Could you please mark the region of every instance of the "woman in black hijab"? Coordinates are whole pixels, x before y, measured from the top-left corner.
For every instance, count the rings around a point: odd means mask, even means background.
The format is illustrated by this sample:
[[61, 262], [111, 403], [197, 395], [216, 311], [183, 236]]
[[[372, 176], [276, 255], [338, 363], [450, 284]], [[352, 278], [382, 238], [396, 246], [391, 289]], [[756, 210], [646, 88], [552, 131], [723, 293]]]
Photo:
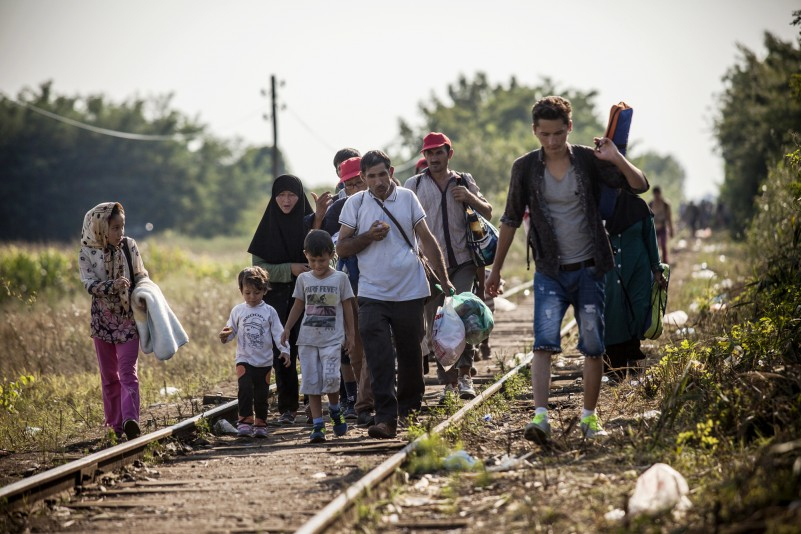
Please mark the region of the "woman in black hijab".
[[[303, 251], [304, 239], [310, 228], [309, 224], [313, 217], [305, 217], [313, 212], [304, 192], [300, 179], [292, 175], [281, 175], [273, 182], [271, 198], [248, 249], [252, 256], [252, 264], [263, 268], [269, 272], [271, 288], [263, 298], [266, 303], [276, 309], [281, 321], [285, 323], [294, 302], [293, 293], [296, 279], [299, 274], [309, 270]], [[296, 341], [301, 321], [297, 321], [290, 335], [291, 363], [289, 367], [278, 365], [274, 366], [278, 396], [278, 408], [281, 424], [293, 424], [297, 412], [299, 391], [296, 365], [297, 359]], [[274, 361], [279, 361], [277, 352]]]

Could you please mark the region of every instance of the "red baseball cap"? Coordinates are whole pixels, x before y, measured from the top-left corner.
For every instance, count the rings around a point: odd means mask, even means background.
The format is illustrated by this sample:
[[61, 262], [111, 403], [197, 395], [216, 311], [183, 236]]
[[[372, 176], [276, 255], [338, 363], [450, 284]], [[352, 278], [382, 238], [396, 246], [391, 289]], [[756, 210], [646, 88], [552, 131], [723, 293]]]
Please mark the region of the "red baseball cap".
[[354, 178], [360, 174], [360, 165], [361, 157], [352, 157], [340, 163], [340, 183], [347, 181]]
[[415, 166], [415, 173], [419, 173], [428, 166], [427, 161], [425, 157], [421, 157], [417, 162]]
[[450, 148], [454, 148], [449, 138], [445, 134], [438, 132], [431, 132], [424, 137], [423, 147], [421, 151], [422, 152], [440, 147], [447, 144]]

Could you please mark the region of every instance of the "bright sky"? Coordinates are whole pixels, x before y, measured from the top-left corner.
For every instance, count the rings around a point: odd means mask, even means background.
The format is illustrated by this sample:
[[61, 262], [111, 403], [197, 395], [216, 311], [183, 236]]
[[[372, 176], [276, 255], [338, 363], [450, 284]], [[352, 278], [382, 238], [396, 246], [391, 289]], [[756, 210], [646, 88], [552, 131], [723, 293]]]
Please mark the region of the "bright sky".
[[[722, 91], [722, 75], [738, 60], [737, 42], [764, 57], [763, 34], [766, 29], [787, 41], [797, 42], [799, 29], [790, 25], [793, 10], [801, 8], [794, 0], [674, 0], [667, 2], [624, 0], [553, 2], [513, 0], [441, 2], [310, 1], [110, 0], [0, 0], [0, 91], [15, 97], [19, 90], [53, 79], [56, 93], [72, 95], [103, 94], [118, 102], [137, 96], [174, 95], [173, 106], [209, 125], [212, 134], [262, 145], [272, 145], [272, 125], [261, 117], [269, 111], [270, 74], [285, 82], [278, 95], [286, 108], [279, 113], [279, 143], [292, 169], [307, 185], [334, 184], [333, 153], [346, 145], [365, 150], [387, 147], [398, 139], [398, 118], [420, 125], [419, 102], [429, 102], [432, 94], [445, 98], [447, 87], [462, 73], [472, 78], [477, 71], [486, 72], [491, 82], [507, 84], [512, 75], [522, 84], [535, 85], [548, 76], [560, 87], [600, 91], [596, 101], [604, 123], [609, 107], [622, 99], [635, 109], [630, 140], [638, 149], [673, 155], [687, 172], [686, 193], [691, 199], [715, 193], [723, 177], [722, 161], [716, 153], [712, 130], [717, 94]], [[457, 145], [453, 167], [460, 170]]]

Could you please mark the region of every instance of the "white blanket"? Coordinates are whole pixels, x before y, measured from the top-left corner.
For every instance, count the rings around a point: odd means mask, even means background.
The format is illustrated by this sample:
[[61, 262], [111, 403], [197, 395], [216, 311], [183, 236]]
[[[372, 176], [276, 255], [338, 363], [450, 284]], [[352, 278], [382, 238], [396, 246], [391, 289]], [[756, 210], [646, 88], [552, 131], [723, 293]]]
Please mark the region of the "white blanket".
[[132, 295], [132, 305], [137, 328], [140, 338], [140, 348], [146, 354], [155, 353], [155, 357], [160, 360], [168, 360], [183, 345], [189, 341], [186, 333], [168, 304], [159, 287], [150, 278], [144, 278], [138, 281]]

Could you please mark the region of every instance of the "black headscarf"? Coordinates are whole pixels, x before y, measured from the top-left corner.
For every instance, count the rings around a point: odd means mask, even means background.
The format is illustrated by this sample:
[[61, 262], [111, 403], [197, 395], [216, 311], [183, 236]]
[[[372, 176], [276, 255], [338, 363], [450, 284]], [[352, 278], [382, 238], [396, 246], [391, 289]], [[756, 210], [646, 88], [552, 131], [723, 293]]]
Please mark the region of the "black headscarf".
[[609, 234], [617, 234], [622, 232], [635, 223], [652, 215], [651, 211], [646, 202], [639, 196], [624, 189], [621, 189], [618, 194], [613, 214], [606, 222], [606, 229]]
[[[257, 256], [271, 264], [294, 263], [306, 263], [306, 259], [303, 253], [303, 245], [306, 233], [304, 222], [304, 216], [314, 212], [305, 195], [302, 183], [298, 177], [291, 175], [280, 175], [274, 182], [272, 188], [272, 194], [264, 214], [257, 228], [247, 252]], [[284, 214], [277, 203], [276, 197], [285, 190], [298, 195], [298, 201], [289, 214]]]

